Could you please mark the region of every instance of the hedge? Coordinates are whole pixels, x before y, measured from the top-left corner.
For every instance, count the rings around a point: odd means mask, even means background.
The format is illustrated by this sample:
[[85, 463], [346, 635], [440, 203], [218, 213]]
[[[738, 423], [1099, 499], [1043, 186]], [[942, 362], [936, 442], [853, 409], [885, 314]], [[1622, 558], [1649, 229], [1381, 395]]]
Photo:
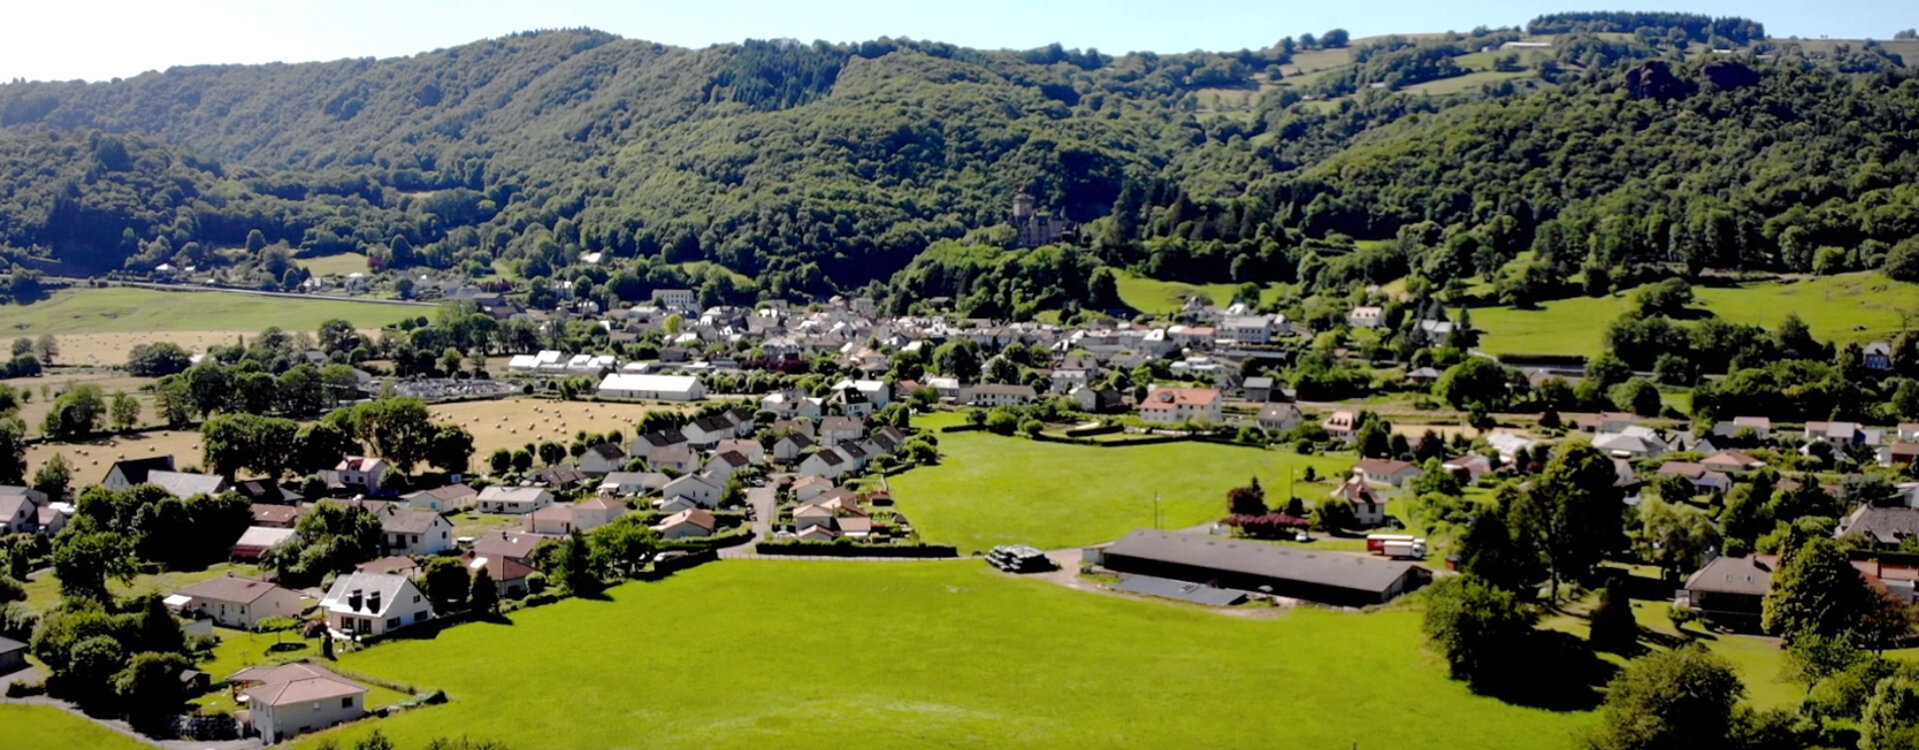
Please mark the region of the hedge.
[[906, 557], [947, 558], [959, 556], [956, 548], [950, 545], [863, 545], [810, 542], [759, 542], [755, 548], [755, 553], [763, 555], [832, 556], [837, 557]]

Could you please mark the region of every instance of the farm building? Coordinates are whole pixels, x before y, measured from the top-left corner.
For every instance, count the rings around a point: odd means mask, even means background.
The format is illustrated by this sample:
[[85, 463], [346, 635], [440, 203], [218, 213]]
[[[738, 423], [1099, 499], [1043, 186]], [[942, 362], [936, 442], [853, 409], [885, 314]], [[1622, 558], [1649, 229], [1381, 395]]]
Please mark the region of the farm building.
[[674, 401], [695, 401], [705, 398], [705, 389], [696, 377], [640, 374], [615, 373], [605, 376], [598, 388], [598, 395], [607, 398], [662, 400]]
[[26, 656], [28, 649], [27, 644], [12, 640], [0, 636], [0, 676], [27, 668]]
[[1211, 584], [1220, 588], [1266, 592], [1280, 596], [1342, 606], [1360, 606], [1384, 603], [1429, 583], [1431, 572], [1412, 562], [1384, 560], [1359, 555], [1314, 551], [1243, 540], [1224, 539], [1207, 535], [1140, 529], [1105, 547], [1089, 550], [1089, 558], [1116, 572]]

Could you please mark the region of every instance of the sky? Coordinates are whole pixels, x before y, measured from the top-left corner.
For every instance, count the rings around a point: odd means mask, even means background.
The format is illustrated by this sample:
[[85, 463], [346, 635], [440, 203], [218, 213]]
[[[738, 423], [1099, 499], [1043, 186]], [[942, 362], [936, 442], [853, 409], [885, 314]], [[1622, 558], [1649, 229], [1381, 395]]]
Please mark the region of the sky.
[[1478, 0], [1369, 0], [1355, 3], [1291, 0], [890, 0], [573, 0], [566, 2], [477, 0], [19, 0], [0, 16], [0, 80], [102, 80], [187, 64], [284, 62], [402, 56], [530, 29], [589, 26], [626, 37], [692, 47], [759, 37], [856, 41], [888, 36], [936, 40], [973, 47], [1027, 49], [1055, 42], [1114, 54], [1138, 50], [1173, 52], [1267, 47], [1279, 37], [1345, 27], [1355, 38], [1385, 33], [1466, 30], [1478, 25], [1521, 25], [1539, 13], [1584, 9], [1669, 10], [1754, 18], [1776, 37], [1888, 38], [1897, 30], [1919, 26], [1919, 0], [1682, 0], [1685, 5], [1634, 0]]

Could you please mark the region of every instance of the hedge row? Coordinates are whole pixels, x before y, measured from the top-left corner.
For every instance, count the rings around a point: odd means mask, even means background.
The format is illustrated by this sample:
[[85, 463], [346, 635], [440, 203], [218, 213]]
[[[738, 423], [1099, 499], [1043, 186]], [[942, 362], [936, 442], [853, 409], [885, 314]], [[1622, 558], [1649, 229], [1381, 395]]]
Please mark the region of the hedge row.
[[864, 545], [811, 542], [759, 542], [755, 548], [755, 553], [765, 555], [831, 556], [838, 557], [958, 557], [958, 549], [949, 545]]

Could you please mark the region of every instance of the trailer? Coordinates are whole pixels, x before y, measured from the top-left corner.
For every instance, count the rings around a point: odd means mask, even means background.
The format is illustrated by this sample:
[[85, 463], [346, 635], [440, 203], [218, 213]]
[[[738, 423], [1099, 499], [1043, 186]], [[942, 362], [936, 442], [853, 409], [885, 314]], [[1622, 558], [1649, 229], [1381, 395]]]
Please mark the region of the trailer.
[[1409, 543], [1415, 541], [1416, 537], [1409, 535], [1387, 534], [1371, 534], [1366, 537], [1367, 551], [1373, 554], [1384, 554], [1386, 544], [1394, 542], [1405, 542]]
[[1405, 541], [1396, 540], [1384, 542], [1381, 554], [1387, 557], [1395, 559], [1425, 559], [1427, 552], [1426, 539], [1412, 539]]

